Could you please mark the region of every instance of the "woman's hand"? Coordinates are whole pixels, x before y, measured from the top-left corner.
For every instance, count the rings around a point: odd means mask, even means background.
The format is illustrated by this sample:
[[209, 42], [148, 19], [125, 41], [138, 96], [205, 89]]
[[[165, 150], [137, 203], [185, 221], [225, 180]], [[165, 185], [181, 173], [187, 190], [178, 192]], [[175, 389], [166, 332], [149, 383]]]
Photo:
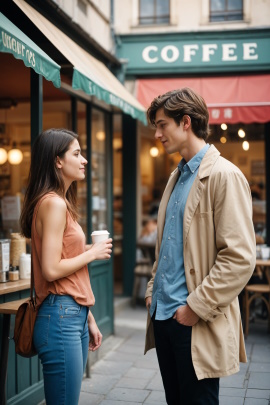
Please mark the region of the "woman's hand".
[[95, 351], [101, 346], [102, 340], [102, 335], [97, 325], [93, 316], [89, 310], [88, 320], [89, 338], [89, 346], [88, 350], [91, 351]]
[[110, 259], [112, 251], [112, 239], [109, 239], [93, 244], [91, 249], [88, 251], [94, 256], [94, 260], [103, 260]]

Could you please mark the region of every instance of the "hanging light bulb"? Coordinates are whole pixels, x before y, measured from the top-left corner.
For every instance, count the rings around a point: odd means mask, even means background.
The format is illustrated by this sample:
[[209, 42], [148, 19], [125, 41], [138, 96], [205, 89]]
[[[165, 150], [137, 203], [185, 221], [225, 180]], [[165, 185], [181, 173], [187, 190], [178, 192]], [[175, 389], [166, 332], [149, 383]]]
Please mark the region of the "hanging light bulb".
[[227, 138], [223, 136], [220, 138], [220, 142], [223, 144], [225, 144], [227, 142]]
[[104, 141], [105, 139], [105, 135], [104, 131], [98, 131], [96, 134], [96, 138], [100, 141]]
[[224, 123], [221, 124], [221, 129], [224, 130], [228, 129], [227, 128], [227, 125]]
[[157, 147], [152, 147], [150, 150], [150, 155], [153, 157], [157, 157], [159, 155], [159, 151]]
[[240, 128], [238, 131], [238, 135], [240, 138], [244, 138], [245, 136], [245, 131], [244, 130]]
[[16, 144], [17, 143], [13, 143], [13, 145], [12, 149], [8, 152], [7, 157], [10, 164], [17, 165], [21, 163], [23, 159], [23, 152], [22, 154], [21, 150], [17, 149]]
[[0, 165], [4, 164], [5, 163], [6, 163], [8, 156], [7, 152], [4, 148], [0, 148]]
[[249, 150], [249, 142], [248, 141], [244, 141], [242, 144], [243, 151], [244, 150], [246, 151]]

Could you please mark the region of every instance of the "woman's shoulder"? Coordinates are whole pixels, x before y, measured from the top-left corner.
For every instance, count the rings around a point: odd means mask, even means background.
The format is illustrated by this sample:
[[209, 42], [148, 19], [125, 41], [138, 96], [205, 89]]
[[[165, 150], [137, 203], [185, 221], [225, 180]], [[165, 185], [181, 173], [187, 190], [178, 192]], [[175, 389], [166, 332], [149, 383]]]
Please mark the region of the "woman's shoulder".
[[67, 206], [65, 200], [55, 193], [48, 193], [41, 199], [39, 212], [44, 210], [47, 212], [45, 213], [52, 212], [56, 212], [55, 211], [59, 213], [66, 214], [67, 208]]

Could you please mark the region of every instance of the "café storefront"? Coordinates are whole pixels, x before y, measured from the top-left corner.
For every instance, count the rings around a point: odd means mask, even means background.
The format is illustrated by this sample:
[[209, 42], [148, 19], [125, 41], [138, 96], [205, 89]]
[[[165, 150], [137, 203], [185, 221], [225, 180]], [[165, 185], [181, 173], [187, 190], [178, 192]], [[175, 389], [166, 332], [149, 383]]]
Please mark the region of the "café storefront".
[[[126, 80], [130, 87], [133, 82], [134, 93], [139, 101], [147, 108], [155, 97], [168, 91], [183, 87], [190, 87], [203, 96], [209, 109], [211, 134], [208, 141], [216, 146], [224, 157], [230, 160], [242, 170], [251, 185], [253, 200], [253, 211], [255, 230], [265, 243], [270, 244], [270, 175], [269, 171], [270, 153], [269, 143], [270, 131], [270, 28], [220, 32], [210, 31], [158, 34], [120, 35], [117, 56], [126, 60]], [[155, 148], [155, 157], [145, 154], [145, 161], [141, 165], [142, 176], [141, 184], [143, 208], [143, 214], [147, 214], [150, 202], [153, 197], [153, 183], [156, 192], [160, 195], [172, 170], [176, 167], [180, 156], [166, 156], [159, 144], [154, 142], [152, 129], [140, 127], [142, 151], [147, 143], [149, 149]], [[146, 159], [151, 159], [151, 165], [146, 165]]]
[[[0, 239], [9, 238], [11, 233], [19, 232], [18, 221], [30, 167], [31, 145], [39, 132], [52, 127], [64, 127], [76, 131], [84, 154], [88, 161], [86, 179], [78, 188], [78, 197], [80, 208], [80, 223], [89, 242], [91, 231], [98, 229], [109, 229], [113, 237], [112, 212], [112, 191], [113, 177], [112, 146], [113, 133], [120, 120], [123, 139], [128, 138], [137, 125], [137, 120], [145, 121], [145, 109], [121, 84], [105, 65], [103, 60], [110, 55], [100, 55], [100, 59], [88, 52], [72, 39], [72, 27], [69, 35], [41, 13], [22, 0], [10, 0], [0, 5], [1, 36], [0, 40], [1, 88], [0, 107], [0, 184], [1, 214]], [[38, 403], [44, 398], [43, 391], [42, 370], [37, 357], [25, 359], [15, 355], [13, 340], [9, 345], [9, 357], [6, 384], [6, 395], [7, 403]], [[89, 266], [91, 281], [97, 304], [93, 310], [97, 322], [105, 338], [113, 332], [113, 259]], [[0, 304], [29, 296], [29, 280], [21, 280], [14, 282], [0, 283]], [[119, 61], [111, 56], [110, 64], [117, 68], [121, 67]], [[2, 316], [0, 314], [0, 342], [3, 346]], [[18, 151], [20, 160], [12, 161], [11, 156], [14, 150]], [[1, 368], [1, 390], [5, 385], [5, 373]], [[14, 319], [13, 315], [11, 320], [10, 337], [13, 333]], [[12, 196], [12, 205], [5, 203]], [[2, 350], [1, 362], [4, 356]]]

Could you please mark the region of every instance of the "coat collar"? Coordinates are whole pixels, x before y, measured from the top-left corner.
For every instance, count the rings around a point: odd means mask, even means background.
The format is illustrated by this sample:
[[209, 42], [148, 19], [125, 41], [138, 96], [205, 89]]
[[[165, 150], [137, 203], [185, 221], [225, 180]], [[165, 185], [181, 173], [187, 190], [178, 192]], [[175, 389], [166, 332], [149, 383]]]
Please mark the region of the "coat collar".
[[209, 176], [213, 166], [216, 161], [220, 155], [220, 153], [216, 148], [214, 145], [211, 145], [201, 162], [198, 173], [198, 177], [200, 180], [204, 178]]

